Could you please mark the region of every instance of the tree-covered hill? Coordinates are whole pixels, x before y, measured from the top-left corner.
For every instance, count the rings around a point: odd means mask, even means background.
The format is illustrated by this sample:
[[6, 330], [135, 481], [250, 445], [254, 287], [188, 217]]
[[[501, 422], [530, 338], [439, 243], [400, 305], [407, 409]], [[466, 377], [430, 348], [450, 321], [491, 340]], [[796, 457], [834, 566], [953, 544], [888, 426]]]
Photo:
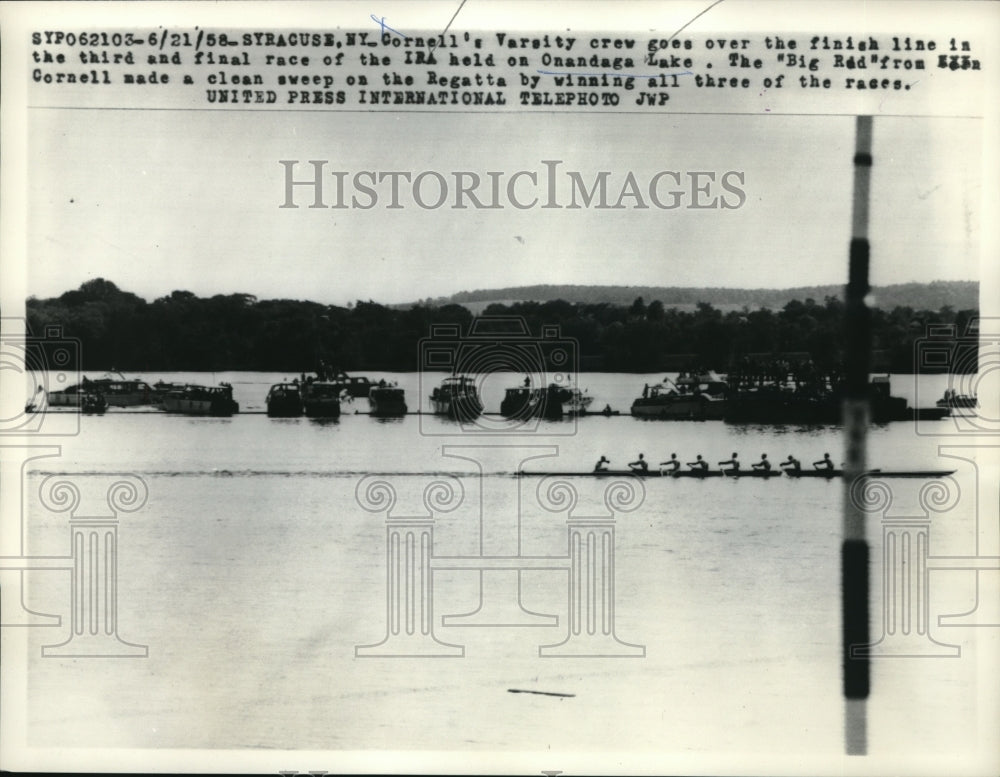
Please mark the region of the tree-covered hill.
[[[84, 370], [169, 371], [179, 370], [212, 371], [242, 370], [310, 372], [322, 361], [343, 370], [413, 371], [419, 369], [420, 340], [429, 336], [431, 324], [456, 324], [466, 333], [474, 315], [456, 302], [439, 305], [415, 304], [404, 310], [365, 300], [344, 308], [303, 300], [261, 299], [243, 292], [202, 298], [182, 289], [149, 302], [104, 279], [94, 279], [55, 298], [27, 300], [29, 332], [41, 336], [49, 325], [60, 325], [65, 336], [80, 339], [81, 365], [74, 365]], [[725, 371], [743, 357], [764, 359], [775, 354], [807, 355], [818, 365], [835, 364], [843, 358], [844, 305], [835, 294], [818, 301], [811, 297], [787, 301], [778, 307], [719, 310], [706, 300], [696, 300], [693, 310], [676, 310], [657, 299], [636, 296], [624, 304], [613, 301], [579, 302], [563, 300], [486, 305], [483, 315], [524, 317], [532, 333], [539, 334], [543, 325], [558, 325], [562, 337], [575, 339], [582, 370], [651, 372], [700, 366]], [[961, 308], [943, 303], [929, 309], [907, 304], [873, 310], [873, 344], [877, 370], [914, 371], [914, 346], [933, 324], [954, 324], [960, 336], [977, 313], [975, 304]]]
[[[832, 285], [798, 287], [783, 289], [758, 289], [695, 287], [605, 286], [574, 285], [537, 285], [464, 291], [445, 297], [423, 300], [423, 304], [473, 303], [477, 308], [483, 307], [483, 303], [526, 301], [542, 302], [556, 300], [578, 303], [608, 303], [626, 305], [638, 297], [651, 301], [659, 300], [667, 307], [691, 309], [699, 302], [706, 302], [718, 308], [780, 309], [790, 301], [810, 299], [821, 300], [827, 297], [842, 295], [842, 286]], [[946, 305], [956, 309], [978, 308], [978, 281], [938, 281], [927, 283], [904, 283], [876, 287], [872, 293], [879, 307], [889, 309], [899, 306], [936, 310]]]

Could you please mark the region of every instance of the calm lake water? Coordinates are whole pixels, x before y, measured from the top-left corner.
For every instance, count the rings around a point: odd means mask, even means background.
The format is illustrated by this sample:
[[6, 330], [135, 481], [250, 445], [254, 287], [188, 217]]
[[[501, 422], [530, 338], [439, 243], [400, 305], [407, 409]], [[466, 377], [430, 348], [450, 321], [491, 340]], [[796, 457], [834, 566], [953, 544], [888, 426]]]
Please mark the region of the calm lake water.
[[[562, 568], [485, 572], [442, 569], [433, 573], [434, 633], [441, 642], [464, 645], [464, 658], [357, 658], [355, 646], [377, 643], [386, 635], [386, 514], [362, 510], [356, 494], [370, 472], [396, 489], [395, 517], [426, 515], [421, 492], [435, 478], [457, 485], [464, 498], [454, 511], [434, 515], [433, 555], [471, 558], [480, 554], [565, 558], [568, 515], [543, 509], [538, 479], [510, 477], [520, 464], [538, 470], [589, 470], [601, 454], [622, 466], [642, 451], [654, 464], [675, 452], [686, 461], [701, 453], [713, 464], [736, 450], [747, 465], [765, 452], [776, 462], [791, 453], [807, 463], [826, 453], [843, 460], [840, 428], [735, 426], [717, 422], [649, 422], [626, 416], [632, 399], [664, 375], [581, 375], [579, 386], [624, 415], [540, 424], [535, 434], [499, 436], [471, 433], [432, 415], [381, 420], [345, 412], [339, 420], [267, 419], [261, 412], [269, 384], [293, 375], [254, 373], [158, 374], [142, 378], [232, 384], [243, 413], [228, 419], [194, 418], [127, 410], [80, 418], [80, 434], [59, 440], [61, 455], [26, 465], [26, 552], [31, 555], [67, 554], [67, 518], [42, 507], [38, 492], [50, 475], [61, 472], [82, 491], [81, 515], [107, 513], [104, 494], [115, 473], [134, 473], [149, 489], [145, 507], [120, 519], [118, 573], [119, 637], [150, 647], [146, 659], [40, 658], [40, 646], [64, 641], [70, 633], [66, 572], [32, 572], [25, 598], [33, 610], [63, 615], [62, 626], [24, 630], [33, 656], [28, 679], [28, 743], [41, 747], [518, 751], [558, 754], [614, 750], [659, 754], [664, 760], [711, 754], [834, 759], [843, 753], [839, 576], [841, 483], [816, 480], [647, 480], [635, 510], [615, 513], [614, 629], [620, 641], [645, 646], [644, 657], [539, 657], [539, 648], [567, 638], [568, 573]], [[937, 616], [974, 610], [976, 574], [962, 571], [933, 574], [929, 600], [934, 639], [964, 648], [961, 659], [875, 659], [869, 715], [871, 752], [885, 755], [966, 753], [976, 740], [983, 655], [978, 654], [985, 630], [938, 627]], [[868, 459], [871, 467], [954, 469], [955, 506], [932, 520], [932, 554], [973, 554], [977, 541], [975, 467], [938, 453], [939, 438], [917, 435], [911, 423], [871, 428]], [[484, 609], [517, 614], [525, 610], [557, 617], [524, 625], [441, 625], [441, 617]], [[929, 407], [948, 385], [946, 377], [893, 376], [892, 392]], [[873, 638], [882, 634], [881, 522], [871, 518]], [[603, 481], [577, 479], [577, 515], [606, 516]], [[918, 516], [920, 481], [892, 480], [894, 511]], [[437, 381], [411, 374], [370, 374], [402, 384], [412, 410]], [[513, 376], [494, 376], [482, 389], [487, 410], [495, 411]], [[288, 768], [332, 768], [312, 761]]]

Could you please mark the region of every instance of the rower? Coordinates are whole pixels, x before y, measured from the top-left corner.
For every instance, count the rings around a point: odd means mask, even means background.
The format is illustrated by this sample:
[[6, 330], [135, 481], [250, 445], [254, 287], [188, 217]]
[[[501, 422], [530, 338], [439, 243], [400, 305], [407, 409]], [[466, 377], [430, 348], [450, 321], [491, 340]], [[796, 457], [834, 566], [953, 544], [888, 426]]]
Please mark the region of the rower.
[[668, 474], [676, 473], [680, 468], [680, 462], [677, 460], [676, 453], [672, 453], [670, 459], [667, 461], [660, 463], [661, 471], [662, 472], [665, 466], [668, 470]]
[[637, 461], [629, 463], [628, 465], [634, 472], [648, 472], [648, 462], [645, 461], [644, 454], [640, 453], [638, 457]]
[[787, 468], [792, 472], [797, 473], [801, 471], [801, 463], [790, 454], [789, 454], [786, 461], [780, 463], [780, 468]]
[[700, 454], [698, 454], [695, 462], [688, 462], [687, 466], [694, 470], [704, 472], [708, 471], [709, 465], [705, 462]]
[[817, 470], [833, 470], [834, 466], [829, 454], [830, 453], [824, 453], [823, 459], [812, 463]]
[[602, 455], [596, 464], [593, 471], [598, 472], [608, 471], [607, 464], [611, 463], [606, 457]]
[[739, 472], [740, 466], [736, 452], [733, 452], [731, 459], [718, 462], [721, 469], [725, 465], [729, 465], [729, 469], [723, 469], [724, 472]]
[[767, 458], [767, 454], [763, 453], [761, 457], [761, 461], [752, 464], [752, 468], [755, 470], [770, 471], [771, 469], [771, 465]]

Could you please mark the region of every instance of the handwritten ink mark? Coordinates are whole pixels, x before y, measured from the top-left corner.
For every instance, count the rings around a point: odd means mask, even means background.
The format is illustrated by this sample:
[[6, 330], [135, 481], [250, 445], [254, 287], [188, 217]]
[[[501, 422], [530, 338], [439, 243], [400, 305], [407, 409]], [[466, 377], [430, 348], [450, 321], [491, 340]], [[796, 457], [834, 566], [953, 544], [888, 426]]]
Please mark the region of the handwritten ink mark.
[[536, 72], [543, 75], [560, 76], [595, 77], [609, 76], [614, 77], [642, 78], [653, 79], [663, 77], [667, 77], [689, 75], [693, 75], [693, 71], [684, 71], [676, 73], [644, 74], [630, 74], [613, 72], [607, 73], [577, 73], [569, 71], [550, 71], [538, 69]]
[[380, 26], [382, 35], [385, 35], [387, 31], [395, 34], [403, 38], [408, 38], [405, 34], [398, 31], [389, 26], [385, 22], [385, 17], [376, 17], [374, 13], [369, 16], [374, 22]]
[[[665, 41], [668, 42], [677, 36], [681, 32], [689, 26], [695, 21], [721, 3], [724, 0], [714, 0], [716, 1], [692, 18], [686, 23], [671, 34]], [[648, 64], [655, 64], [654, 56], [655, 52], [650, 52]]]

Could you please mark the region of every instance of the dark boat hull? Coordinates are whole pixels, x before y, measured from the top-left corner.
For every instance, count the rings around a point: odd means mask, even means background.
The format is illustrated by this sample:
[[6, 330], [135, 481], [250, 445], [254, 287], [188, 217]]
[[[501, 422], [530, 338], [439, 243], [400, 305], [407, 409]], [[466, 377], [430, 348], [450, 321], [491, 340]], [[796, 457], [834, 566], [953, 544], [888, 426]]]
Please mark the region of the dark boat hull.
[[397, 417], [406, 415], [408, 408], [405, 402], [403, 390], [395, 389], [372, 389], [368, 397], [369, 405], [369, 414], [378, 417]]
[[283, 400], [270, 402], [267, 406], [267, 413], [268, 417], [277, 418], [284, 418], [299, 417], [303, 415], [303, 408], [300, 400]]
[[456, 398], [458, 399], [433, 400], [432, 405], [435, 415], [447, 416], [450, 420], [465, 421], [473, 421], [482, 414], [483, 408], [480, 402], [470, 399]]
[[304, 412], [307, 417], [316, 418], [332, 418], [341, 416], [341, 404], [338, 399], [328, 400], [307, 400], [304, 403]]
[[679, 395], [669, 397], [637, 398], [630, 407], [630, 414], [635, 417], [668, 420], [721, 420], [725, 417], [728, 401], [721, 398], [711, 398], [701, 395]]

